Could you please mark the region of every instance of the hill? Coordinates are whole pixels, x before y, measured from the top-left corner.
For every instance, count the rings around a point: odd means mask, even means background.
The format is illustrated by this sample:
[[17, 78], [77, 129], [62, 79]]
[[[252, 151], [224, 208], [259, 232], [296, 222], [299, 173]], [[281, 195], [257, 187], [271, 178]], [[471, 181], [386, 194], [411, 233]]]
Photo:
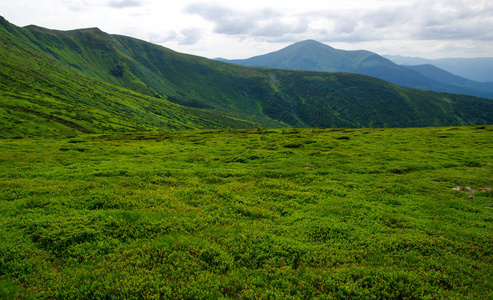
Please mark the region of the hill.
[[467, 79], [453, 74], [449, 72], [443, 70], [433, 65], [429, 64], [423, 64], [425, 65], [408, 66], [404, 66], [407, 68], [418, 72], [424, 76], [431, 79], [445, 83], [454, 84], [452, 85], [458, 86], [470, 91], [469, 94], [474, 93], [481, 95], [481, 91], [483, 92], [482, 96], [484, 97], [493, 98], [493, 82], [478, 82]]
[[0, 49], [0, 123], [2, 137], [13, 137], [49, 135], [166, 129], [204, 128], [289, 127], [383, 127], [399, 127], [484, 124], [493, 123], [493, 101], [460, 95], [436, 93], [400, 87], [372, 77], [347, 73], [306, 72], [244, 67], [175, 52], [160, 46], [125, 36], [107, 34], [96, 28], [67, 31], [52, 30], [34, 26], [20, 28], [0, 18], [0, 37], [3, 45]]
[[[127, 131], [138, 131], [156, 129], [177, 129], [229, 127], [254, 127], [257, 123], [240, 119], [225, 112], [218, 113], [210, 109], [200, 109], [178, 105], [166, 100], [150, 96], [121, 87], [111, 82], [111, 74], [108, 68], [97, 66], [104, 61], [96, 59], [85, 61], [79, 57], [80, 49], [74, 52], [68, 52], [79, 59], [80, 66], [75, 66], [63, 61], [59, 53], [49, 50], [48, 46], [54, 47], [53, 40], [35, 38], [41, 34], [8, 25], [0, 28], [0, 34], [3, 47], [0, 48], [1, 59], [0, 64], [0, 124], [2, 137], [44, 136], [72, 135], [80, 133], [97, 133]], [[94, 49], [84, 53], [91, 55], [102, 54]], [[108, 80], [101, 79], [97, 72], [104, 75], [107, 70]], [[86, 35], [89, 30], [84, 30], [79, 32]], [[266, 125], [270, 120], [265, 120]]]
[[246, 59], [234, 60], [230, 60], [220, 59], [223, 61], [246, 66], [265, 67], [297, 70], [314, 71], [339, 72], [350, 72], [372, 76], [385, 80], [398, 85], [415, 88], [443, 92], [465, 94], [483, 97], [493, 98], [493, 89], [488, 87], [486, 90], [480, 83], [472, 84], [465, 86], [436, 78], [431, 78], [413, 70], [396, 64], [388, 59], [369, 51], [362, 50], [352, 51], [348, 51], [336, 49], [322, 43], [312, 40], [306, 40], [289, 46], [278, 51]]
[[431, 59], [427, 59], [419, 57], [409, 57], [397, 55], [383, 55], [387, 58], [395, 63], [400, 65], [411, 66], [417, 65], [430, 64], [457, 75], [478, 82], [493, 82], [493, 58], [489, 57], [469, 58], [451, 58]]

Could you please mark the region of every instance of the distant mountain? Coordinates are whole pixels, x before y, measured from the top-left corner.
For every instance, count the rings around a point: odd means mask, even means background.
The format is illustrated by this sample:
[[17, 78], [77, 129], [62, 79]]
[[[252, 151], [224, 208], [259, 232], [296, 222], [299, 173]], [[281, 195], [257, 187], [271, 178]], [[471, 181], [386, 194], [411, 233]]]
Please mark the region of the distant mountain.
[[425, 64], [423, 65], [409, 66], [405, 66], [405, 67], [420, 73], [424, 76], [431, 79], [442, 82], [451, 84], [467, 89], [480, 95], [478, 91], [484, 92], [483, 97], [493, 98], [493, 82], [479, 82], [470, 80], [463, 77], [458, 76], [430, 64]]
[[404, 70], [390, 61], [374, 53], [365, 50], [351, 51], [338, 50], [319, 42], [312, 40], [305, 40], [291, 45], [278, 51], [246, 59], [230, 60], [227, 62], [249, 66], [298, 70], [317, 71], [336, 72], [371, 73], [366, 75], [373, 75], [380, 72], [384, 69], [392, 71], [396, 70], [400, 70], [405, 74], [417, 75], [408, 70]]
[[350, 72], [372, 76], [403, 86], [427, 90], [471, 95], [483, 97], [493, 98], [493, 90], [475, 89], [473, 85], [467, 86], [455, 85], [446, 81], [438, 80], [423, 76], [420, 72], [398, 65], [387, 59], [379, 55], [369, 51], [362, 50], [352, 51], [338, 50], [319, 42], [312, 40], [305, 40], [291, 45], [278, 51], [246, 59], [232, 60], [221, 59], [221, 61], [248, 66], [311, 71], [342, 72]]
[[387, 58], [397, 64], [402, 65], [414, 65], [431, 64], [449, 72], [468, 79], [471, 80], [481, 82], [493, 82], [493, 58], [452, 58], [432, 59], [428, 59], [417, 57], [408, 57], [397, 55], [383, 55]]
[[[386, 125], [390, 127], [408, 127], [454, 125], [493, 124], [493, 101], [476, 97], [432, 92], [401, 87], [373, 77], [351, 73], [335, 73], [257, 68], [240, 66], [176, 52], [166, 48], [126, 36], [107, 34], [96, 28], [67, 31], [52, 30], [34, 26], [20, 28], [0, 18], [0, 137], [49, 136], [166, 129], [216, 128], [289, 127], [380, 127]], [[365, 64], [372, 61], [372, 56], [365, 52], [350, 53], [356, 56]], [[341, 65], [347, 65], [347, 59], [336, 58]]]

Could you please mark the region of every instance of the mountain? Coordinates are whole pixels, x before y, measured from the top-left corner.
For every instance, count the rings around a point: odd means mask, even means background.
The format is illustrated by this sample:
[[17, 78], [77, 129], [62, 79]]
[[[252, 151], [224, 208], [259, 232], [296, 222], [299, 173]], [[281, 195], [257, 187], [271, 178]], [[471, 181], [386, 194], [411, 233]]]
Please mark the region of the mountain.
[[397, 55], [385, 55], [383, 56], [397, 64], [409, 66], [426, 64], [430, 64], [457, 75], [474, 81], [483, 82], [493, 82], [493, 58], [452, 58], [432, 59], [428, 59], [417, 57], [408, 57]]
[[[253, 57], [248, 59], [232, 60], [226, 61], [232, 63], [249, 66], [312, 71], [338, 72], [373, 73], [364, 75], [372, 75], [384, 66], [388, 69], [401, 69], [400, 67], [372, 52], [362, 50], [356, 51], [350, 51], [338, 50], [319, 42], [312, 40], [308, 40], [299, 42], [277, 51], [263, 55]], [[414, 73], [404, 69], [404, 73], [410, 74]]]
[[460, 85], [455, 85], [448, 82], [428, 78], [413, 70], [396, 64], [389, 60], [379, 55], [369, 51], [362, 50], [352, 51], [338, 50], [319, 42], [312, 40], [305, 40], [291, 45], [278, 51], [246, 59], [234, 60], [229, 60], [220, 59], [223, 61], [246, 66], [276, 68], [296, 70], [336, 72], [349, 72], [362, 74], [376, 77], [398, 85], [415, 88], [436, 91], [471, 95], [483, 97], [493, 98], [493, 89], [483, 90], [484, 89], [477, 90], [470, 86], [465, 87]]
[[407, 68], [418, 72], [424, 76], [431, 79], [442, 82], [451, 84], [473, 91], [482, 91], [485, 93], [481, 96], [492, 98], [493, 94], [493, 82], [479, 82], [470, 80], [453, 74], [430, 64], [423, 64], [425, 65], [408, 66], [404, 66]]
[[364, 127], [375, 126], [404, 127], [478, 124], [493, 123], [493, 101], [469, 96], [436, 93], [397, 86], [376, 78], [352, 73], [303, 72], [298, 71], [245, 67], [175, 52], [169, 49], [130, 37], [107, 34], [96, 28], [67, 31], [52, 30], [35, 26], [17, 27], [0, 17], [0, 137], [49, 136], [165, 129], [220, 128], [283, 127]]

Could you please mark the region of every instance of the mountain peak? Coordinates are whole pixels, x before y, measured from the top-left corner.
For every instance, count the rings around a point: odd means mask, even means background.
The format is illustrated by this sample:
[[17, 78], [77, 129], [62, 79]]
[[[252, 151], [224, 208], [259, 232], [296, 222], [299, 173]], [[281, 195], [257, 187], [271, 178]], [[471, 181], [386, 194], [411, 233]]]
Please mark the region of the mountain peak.
[[335, 49], [327, 45], [312, 39], [309, 39], [295, 43], [277, 51], [243, 60], [234, 60], [230, 62], [251, 66], [266, 67], [286, 69], [323, 71], [337, 71], [350, 72], [354, 70], [353, 62], [348, 59], [341, 53], [345, 51]]
[[45, 31], [45, 32], [48, 31], [53, 31], [52, 29], [48, 29], [40, 26], [34, 25], [28, 25], [23, 28], [30, 30]]
[[106, 33], [97, 27], [93, 27], [89, 28], [85, 28], [81, 29], [71, 30], [71, 32], [85, 32], [101, 34], [106, 34]]
[[4, 27], [12, 25], [7, 21], [9, 20], [7, 20], [2, 16], [0, 16], [0, 25], [4, 26]]
[[322, 48], [333, 50], [335, 49], [325, 44], [312, 39], [308, 39], [308, 40], [301, 41], [293, 44], [285, 48], [296, 47], [308, 47], [313, 48], [317, 47]]
[[331, 48], [333, 48], [321, 42], [311, 39], [306, 39], [308, 40], [304, 40], [296, 43], [294, 45], [298, 44], [311, 45], [321, 45], [326, 46]]
[[56, 32], [77, 33], [90, 33], [100, 35], [107, 35], [107, 33], [106, 33], [97, 27], [84, 28], [80, 29], [68, 30], [65, 31], [61, 30], [57, 30], [49, 29], [35, 25], [29, 25], [24, 27], [25, 29], [32, 30], [47, 32]]

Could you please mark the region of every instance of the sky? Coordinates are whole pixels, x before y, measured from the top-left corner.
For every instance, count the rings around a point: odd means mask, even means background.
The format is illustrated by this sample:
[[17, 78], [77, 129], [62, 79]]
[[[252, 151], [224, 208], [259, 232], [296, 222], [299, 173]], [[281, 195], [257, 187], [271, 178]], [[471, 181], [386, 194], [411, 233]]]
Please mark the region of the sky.
[[278, 0], [251, 0], [245, 1], [221, 0], [59, 0], [0, 0], [0, 15], [17, 26], [36, 25], [52, 29], [63, 30], [96, 27], [110, 34], [122, 34], [158, 44], [176, 51], [211, 58], [221, 57], [229, 59], [247, 58], [278, 50], [298, 41], [313, 39], [338, 49], [349, 50], [369, 50], [382, 55], [387, 54], [431, 58], [458, 57], [493, 57], [493, 0], [487, 0]]

